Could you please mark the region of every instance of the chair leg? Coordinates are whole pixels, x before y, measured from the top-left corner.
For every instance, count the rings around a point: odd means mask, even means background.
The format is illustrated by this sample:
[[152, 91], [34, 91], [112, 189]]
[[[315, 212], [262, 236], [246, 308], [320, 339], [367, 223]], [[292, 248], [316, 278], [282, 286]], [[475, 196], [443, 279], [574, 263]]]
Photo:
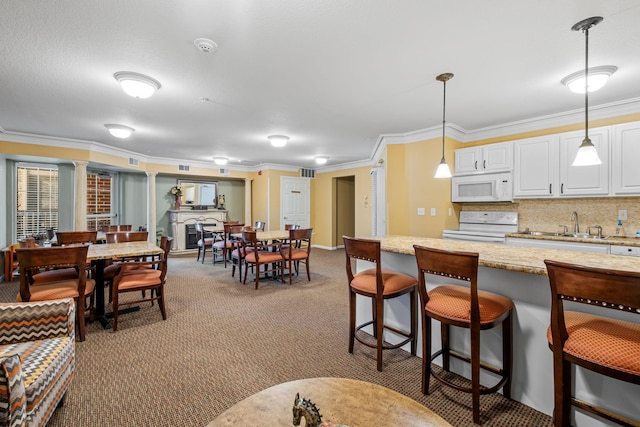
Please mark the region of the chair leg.
[[559, 427], [570, 426], [571, 404], [571, 385], [572, 379], [570, 363], [564, 360], [562, 352], [555, 349], [553, 350], [554, 366], [554, 401], [553, 422], [555, 427]]
[[[255, 271], [255, 289], [257, 290], [259, 285], [260, 269], [260, 265], [258, 264], [256, 264]], [[265, 264], [265, 268], [266, 270], [266, 266]]]
[[117, 292], [113, 292], [112, 302], [113, 312], [113, 331], [115, 332], [117, 331], [118, 321], [118, 294]]
[[449, 325], [441, 323], [441, 333], [442, 357], [443, 361], [442, 362], [442, 369], [448, 372], [450, 369], [450, 355], [449, 350], [450, 352], [449, 341]]
[[376, 298], [377, 314], [376, 318], [375, 327], [377, 330], [377, 370], [382, 371], [383, 336], [384, 322], [384, 298]]
[[166, 320], [167, 317], [166, 312], [165, 306], [164, 291], [164, 287], [162, 284], [160, 287], [156, 288], [156, 292], [158, 296], [158, 305], [159, 305], [163, 320]]
[[415, 287], [410, 293], [410, 310], [411, 322], [410, 333], [412, 338], [411, 345], [411, 354], [415, 356], [417, 352], [417, 311], [416, 292]]
[[424, 308], [421, 308], [422, 318], [422, 340], [423, 344], [422, 367], [422, 393], [428, 395], [429, 393], [430, 378], [431, 372], [430, 368], [431, 364], [431, 318], [426, 315]]
[[472, 390], [472, 404], [473, 422], [476, 424], [480, 424], [480, 326], [472, 323], [471, 332], [471, 368]]
[[356, 294], [349, 288], [349, 349], [349, 353], [353, 353], [355, 336], [356, 307]]
[[242, 283], [245, 284], [246, 284], [246, 281], [248, 269], [248, 265], [245, 265], [244, 277]]
[[512, 370], [513, 360], [512, 339], [513, 321], [512, 310], [502, 324], [503, 342], [503, 375], [506, 375], [507, 379], [503, 387], [503, 394], [505, 398], [511, 399]]
[[309, 262], [309, 258], [307, 258], [305, 262], [306, 269], [307, 273], [308, 281], [310, 281], [310, 271]]
[[78, 340], [81, 342], [85, 340], [85, 333], [86, 335], [85, 326], [84, 297], [78, 297], [76, 300], [76, 322], [78, 329]]
[[200, 259], [201, 252], [201, 248], [199, 245], [198, 247], [197, 257], [196, 261], [199, 261]]

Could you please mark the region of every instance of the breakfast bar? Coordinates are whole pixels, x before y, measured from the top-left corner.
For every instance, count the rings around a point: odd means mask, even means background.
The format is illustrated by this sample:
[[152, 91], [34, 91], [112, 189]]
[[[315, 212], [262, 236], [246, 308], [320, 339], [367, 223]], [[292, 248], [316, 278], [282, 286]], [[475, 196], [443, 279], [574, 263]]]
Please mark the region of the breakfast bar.
[[[478, 282], [480, 289], [504, 295], [512, 299], [515, 305], [513, 353], [513, 375], [512, 398], [549, 415], [553, 412], [553, 381], [552, 354], [548, 346], [546, 333], [550, 318], [550, 290], [544, 260], [548, 259], [614, 270], [640, 271], [640, 258], [575, 252], [560, 250], [509, 246], [497, 244], [390, 235], [376, 238], [381, 241], [383, 268], [417, 276], [417, 268], [414, 252], [414, 244], [445, 250], [479, 252]], [[576, 368], [575, 385], [576, 395], [629, 416], [637, 416], [637, 397], [640, 393], [638, 386], [618, 381]], [[501, 367], [501, 330], [482, 331], [482, 360]], [[386, 322], [399, 328], [408, 328], [404, 323], [410, 300], [406, 297], [387, 302], [385, 313]], [[468, 331], [454, 328], [451, 337], [453, 347], [468, 353], [469, 347]], [[370, 316], [370, 302], [360, 297], [357, 302], [357, 321], [361, 321]], [[578, 426], [603, 426], [600, 421], [576, 411], [575, 421]], [[469, 378], [468, 365], [452, 360], [452, 371]], [[428, 288], [444, 283], [451, 283], [451, 279], [430, 276], [426, 279]], [[440, 348], [439, 328], [433, 328], [433, 348]], [[617, 311], [619, 318], [637, 322], [637, 315]], [[576, 310], [587, 311], [592, 307], [581, 306]], [[369, 268], [363, 261], [357, 269]], [[418, 345], [419, 355], [422, 346], [421, 339]], [[394, 342], [393, 335], [387, 339]], [[419, 372], [415, 379], [419, 382]], [[481, 381], [487, 383], [488, 377]]]

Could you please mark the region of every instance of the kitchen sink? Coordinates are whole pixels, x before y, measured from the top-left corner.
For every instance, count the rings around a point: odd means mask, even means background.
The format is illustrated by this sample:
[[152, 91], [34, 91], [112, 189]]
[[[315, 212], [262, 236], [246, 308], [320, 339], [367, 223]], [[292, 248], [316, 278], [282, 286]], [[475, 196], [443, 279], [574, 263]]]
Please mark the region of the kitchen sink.
[[571, 238], [591, 239], [596, 240], [603, 240], [608, 238], [605, 236], [592, 235], [587, 233], [559, 233], [539, 231], [523, 231], [518, 233], [519, 234], [534, 236], [564, 237]]

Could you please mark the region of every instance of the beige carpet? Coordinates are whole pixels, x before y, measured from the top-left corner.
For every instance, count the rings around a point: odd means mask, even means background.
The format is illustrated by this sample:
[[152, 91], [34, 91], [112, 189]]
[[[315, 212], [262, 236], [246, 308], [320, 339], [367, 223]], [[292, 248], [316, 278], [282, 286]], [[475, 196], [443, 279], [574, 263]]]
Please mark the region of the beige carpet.
[[[406, 395], [425, 405], [456, 426], [472, 425], [469, 396], [432, 382], [432, 395], [425, 396], [420, 393], [421, 360], [401, 350], [387, 351], [384, 355], [384, 372], [376, 372], [374, 351], [356, 343], [354, 354], [348, 354], [348, 305], [343, 252], [312, 249], [312, 279], [309, 283], [303, 275], [294, 279], [293, 287], [266, 280], [256, 292], [252, 284], [243, 285], [230, 277], [231, 269], [195, 262], [195, 256], [170, 258], [166, 291], [168, 319], [162, 322], [158, 307], [147, 304], [138, 312], [120, 316], [118, 333], [102, 329], [97, 322], [88, 326], [86, 342], [77, 343], [77, 362], [76, 373], [64, 406], [56, 411], [48, 426], [203, 426], [233, 404], [267, 387], [294, 379], [331, 376], [354, 378], [383, 385]], [[519, 403], [506, 400], [500, 394], [481, 397], [483, 426], [551, 426], [551, 418]], [[0, 285], [0, 301], [14, 300], [18, 283], [4, 284]]]

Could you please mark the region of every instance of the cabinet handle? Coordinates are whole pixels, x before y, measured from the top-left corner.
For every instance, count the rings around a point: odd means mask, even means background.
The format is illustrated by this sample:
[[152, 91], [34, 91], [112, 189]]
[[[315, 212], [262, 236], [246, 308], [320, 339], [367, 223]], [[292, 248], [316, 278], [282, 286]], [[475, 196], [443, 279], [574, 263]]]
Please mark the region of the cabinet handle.
[[561, 186], [561, 194], [565, 193], [563, 191], [564, 183], [562, 183]]
[[486, 169], [486, 160], [483, 160], [483, 169]]
[[550, 182], [549, 187], [549, 194], [552, 194], [552, 185]]
[[474, 164], [474, 169], [477, 169], [477, 163], [479, 162], [475, 161]]

